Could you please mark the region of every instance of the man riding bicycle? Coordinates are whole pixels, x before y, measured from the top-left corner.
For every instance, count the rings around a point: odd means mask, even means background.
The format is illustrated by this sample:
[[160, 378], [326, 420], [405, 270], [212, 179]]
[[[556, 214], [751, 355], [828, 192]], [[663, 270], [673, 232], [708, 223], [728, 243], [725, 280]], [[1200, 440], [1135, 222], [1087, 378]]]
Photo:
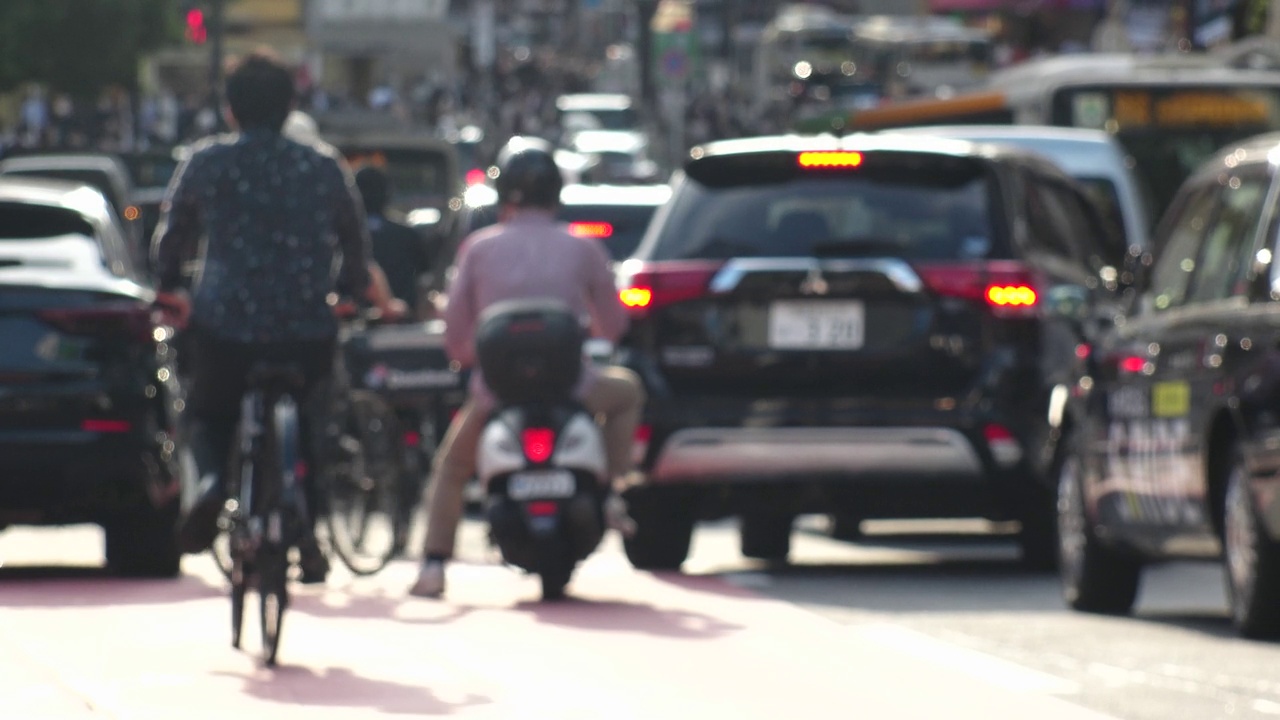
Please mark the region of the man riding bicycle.
[[[184, 425], [200, 480], [197, 488], [186, 488], [180, 540], [184, 552], [200, 553], [212, 544], [226, 496], [223, 477], [250, 369], [260, 362], [295, 364], [303, 373], [303, 417], [325, 411], [321, 389], [333, 370], [338, 331], [333, 304], [339, 293], [385, 303], [385, 297], [371, 290], [368, 236], [351, 174], [341, 157], [329, 146], [296, 142], [280, 134], [295, 98], [291, 71], [269, 53], [250, 54], [234, 68], [226, 80], [227, 120], [236, 132], [202, 141], [178, 170], [167, 194], [152, 253], [159, 284], [157, 302], [171, 309], [174, 324], [187, 327], [188, 378]], [[301, 546], [303, 582], [323, 582], [329, 567], [311, 532]], [[201, 262], [189, 297], [181, 288], [183, 265], [196, 256]], [[303, 443], [312, 478], [319, 473], [314, 441]]]
[[[607, 253], [595, 240], [574, 237], [554, 217], [563, 180], [551, 155], [537, 147], [512, 148], [501, 161], [496, 186], [501, 206], [499, 224], [478, 231], [465, 239], [457, 255], [457, 272], [450, 286], [444, 314], [446, 349], [452, 360], [466, 368], [475, 362], [475, 331], [478, 319], [487, 307], [502, 301], [539, 298], [559, 300], [591, 320], [592, 335], [615, 342], [628, 326], [627, 314], [617, 295]], [[438, 598], [445, 588], [445, 563], [453, 554], [456, 531], [463, 511], [465, 484], [474, 474], [479, 437], [495, 402], [477, 371], [473, 371], [469, 399], [455, 416], [437, 452], [428, 489], [428, 520], [423, 563], [411, 595]], [[577, 395], [589, 411], [603, 418], [610, 479], [625, 482], [632, 471], [632, 445], [644, 398], [643, 388], [634, 372], [620, 367], [593, 367], [588, 363]], [[606, 519], [611, 527], [625, 533], [635, 530], [620, 498], [614, 494], [606, 503]]]

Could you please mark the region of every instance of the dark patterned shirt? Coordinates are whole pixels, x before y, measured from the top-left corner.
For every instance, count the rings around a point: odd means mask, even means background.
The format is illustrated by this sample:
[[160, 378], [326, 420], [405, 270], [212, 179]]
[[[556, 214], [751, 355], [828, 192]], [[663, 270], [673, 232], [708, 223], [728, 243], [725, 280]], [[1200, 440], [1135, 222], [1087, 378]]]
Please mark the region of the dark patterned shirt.
[[332, 338], [337, 335], [337, 324], [326, 298], [333, 292], [362, 296], [368, 284], [369, 238], [350, 171], [331, 146], [300, 144], [277, 133], [257, 130], [203, 140], [177, 171], [166, 198], [153, 250], [160, 289], [171, 290], [182, 285], [184, 264], [199, 260], [192, 290], [192, 324], [221, 338], [244, 342], [267, 342]]

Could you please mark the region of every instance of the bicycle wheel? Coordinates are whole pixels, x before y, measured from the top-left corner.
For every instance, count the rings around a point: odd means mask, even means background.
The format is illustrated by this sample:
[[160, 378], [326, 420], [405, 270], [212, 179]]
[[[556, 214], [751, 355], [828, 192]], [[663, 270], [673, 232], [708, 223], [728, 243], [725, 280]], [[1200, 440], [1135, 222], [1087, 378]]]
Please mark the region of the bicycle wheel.
[[287, 553], [280, 548], [273, 548], [258, 560], [258, 591], [260, 603], [261, 651], [264, 664], [269, 667], [276, 665], [285, 611], [288, 605], [287, 575], [288, 565]]
[[370, 393], [352, 392], [345, 420], [344, 438], [350, 446], [343, 448], [344, 457], [330, 468], [326, 480], [327, 509], [326, 522], [331, 547], [349, 570], [356, 575], [369, 575], [378, 572], [390, 562], [396, 551], [396, 521], [401, 470], [399, 441], [394, 413], [382, 399]]

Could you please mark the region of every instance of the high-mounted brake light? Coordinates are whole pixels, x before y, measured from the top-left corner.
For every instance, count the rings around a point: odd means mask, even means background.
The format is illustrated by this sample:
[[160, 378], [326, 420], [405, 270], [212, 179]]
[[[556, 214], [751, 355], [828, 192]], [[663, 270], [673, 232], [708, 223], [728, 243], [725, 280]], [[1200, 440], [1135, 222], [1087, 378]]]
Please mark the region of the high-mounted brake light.
[[864, 158], [862, 153], [849, 151], [809, 151], [798, 154], [798, 165], [803, 168], [852, 168], [861, 166]]
[[612, 236], [614, 232], [614, 226], [607, 222], [575, 222], [569, 224], [569, 232], [576, 237], [595, 238], [608, 238]]
[[1035, 305], [1037, 299], [1037, 295], [1034, 289], [1026, 285], [991, 285], [986, 289], [985, 297], [989, 303], [996, 306], [1029, 307]]
[[532, 427], [522, 430], [522, 446], [526, 458], [533, 463], [544, 463], [550, 458], [554, 450], [555, 440], [555, 433], [551, 428]]
[[81, 424], [81, 429], [86, 432], [101, 433], [109, 433], [114, 434], [131, 432], [132, 427], [132, 423], [127, 420], [107, 419], [84, 419]]

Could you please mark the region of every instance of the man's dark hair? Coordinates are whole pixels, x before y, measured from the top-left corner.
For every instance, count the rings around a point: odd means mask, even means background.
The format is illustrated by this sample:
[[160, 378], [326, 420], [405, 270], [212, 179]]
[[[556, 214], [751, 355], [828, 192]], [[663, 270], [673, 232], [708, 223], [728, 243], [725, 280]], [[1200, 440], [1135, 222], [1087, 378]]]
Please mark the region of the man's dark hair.
[[293, 77], [290, 71], [281, 61], [268, 51], [259, 50], [250, 54], [237, 63], [228, 76], [226, 83], [226, 95], [231, 112], [241, 129], [266, 129], [278, 132], [282, 127], [292, 107], [295, 90]]
[[361, 195], [366, 212], [380, 215], [384, 213], [389, 201], [390, 191], [390, 183], [386, 174], [380, 169], [371, 165], [366, 165], [358, 170], [355, 175], [355, 182]]

